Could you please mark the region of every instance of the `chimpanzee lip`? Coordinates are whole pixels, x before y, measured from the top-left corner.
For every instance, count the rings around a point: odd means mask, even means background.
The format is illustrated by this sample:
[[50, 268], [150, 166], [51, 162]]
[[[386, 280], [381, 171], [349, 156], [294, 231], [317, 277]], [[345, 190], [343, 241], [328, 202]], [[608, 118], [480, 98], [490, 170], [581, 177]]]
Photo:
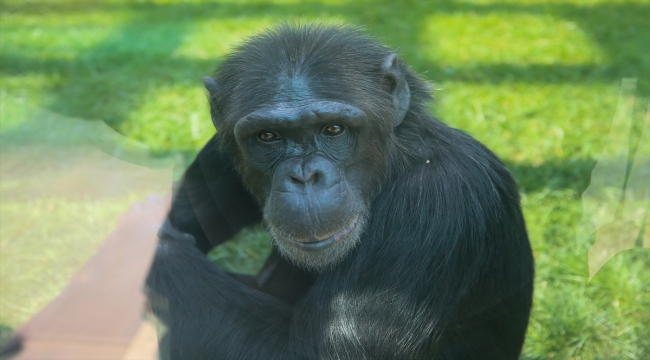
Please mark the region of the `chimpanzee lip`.
[[302, 249], [310, 251], [315, 250], [319, 250], [324, 248], [332, 244], [337, 242], [346, 237], [355, 229], [359, 219], [359, 215], [356, 215], [349, 225], [344, 228], [338, 232], [324, 239], [320, 240], [317, 237], [315, 241], [303, 242], [294, 240], [290, 240], [292, 243]]

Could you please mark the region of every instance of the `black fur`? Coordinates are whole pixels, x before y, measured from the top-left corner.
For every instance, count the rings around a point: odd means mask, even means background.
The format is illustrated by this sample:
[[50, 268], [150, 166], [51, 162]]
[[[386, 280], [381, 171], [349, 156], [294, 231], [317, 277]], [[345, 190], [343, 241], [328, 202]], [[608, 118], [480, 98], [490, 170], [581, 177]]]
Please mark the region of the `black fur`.
[[[160, 243], [147, 283], [152, 310], [168, 328], [160, 340], [161, 359], [516, 359], [521, 351], [532, 301], [533, 261], [515, 182], [509, 172], [490, 151], [468, 135], [439, 122], [425, 111], [431, 95], [425, 83], [404, 64], [391, 61], [392, 51], [350, 27], [309, 25], [299, 26], [282, 25], [246, 42], [224, 61], [213, 78], [206, 79], [213, 119], [218, 131], [188, 170], [176, 196], [166, 225], [160, 231]], [[287, 158], [278, 154], [270, 164], [256, 163], [257, 158], [271, 155], [246, 149], [245, 141], [233, 135], [242, 117], [278, 103], [301, 103], [325, 100], [355, 105], [367, 115], [368, 126], [358, 133], [350, 129], [353, 153], [346, 158], [338, 147], [323, 155], [341, 174], [341, 185], [356, 196], [323, 206], [356, 205], [370, 214], [358, 238], [350, 249], [342, 247], [331, 262], [318, 258], [295, 259], [297, 255], [280, 256], [276, 247], [258, 278], [248, 279], [220, 272], [202, 253], [230, 238], [243, 227], [260, 222], [274, 207], [267, 205], [278, 177], [277, 170]], [[411, 94], [398, 91], [403, 80]]]

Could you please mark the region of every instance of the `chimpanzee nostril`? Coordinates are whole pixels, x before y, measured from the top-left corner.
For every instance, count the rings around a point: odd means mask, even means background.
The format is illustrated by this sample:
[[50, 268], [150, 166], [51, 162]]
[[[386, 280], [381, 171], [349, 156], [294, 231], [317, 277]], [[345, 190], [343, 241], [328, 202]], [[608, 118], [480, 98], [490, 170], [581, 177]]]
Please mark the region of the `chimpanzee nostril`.
[[308, 180], [314, 184], [314, 185], [318, 183], [320, 176], [318, 171], [315, 171], [310, 174], [310, 179]]
[[297, 185], [302, 185], [304, 183], [302, 179], [297, 175], [295, 174], [290, 175], [290, 176], [292, 183], [296, 184]]

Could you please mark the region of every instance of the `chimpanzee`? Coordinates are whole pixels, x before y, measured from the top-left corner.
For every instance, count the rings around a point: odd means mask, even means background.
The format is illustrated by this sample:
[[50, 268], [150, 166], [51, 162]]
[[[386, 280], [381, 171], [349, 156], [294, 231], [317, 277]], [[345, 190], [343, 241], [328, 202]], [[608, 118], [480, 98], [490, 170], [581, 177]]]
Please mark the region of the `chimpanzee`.
[[[467, 134], [447, 126], [429, 114], [430, 87], [390, 50], [352, 26], [315, 24], [282, 24], [246, 41], [226, 57], [213, 76], [204, 78], [216, 133], [188, 169], [176, 193], [168, 219], [159, 232], [160, 243], [146, 285], [152, 311], [166, 327], [160, 338], [161, 359], [515, 359], [520, 354], [531, 308], [534, 270], [532, 255], [514, 178], [493, 153]], [[264, 223], [273, 240], [274, 249], [258, 277], [224, 273], [211, 263], [203, 253], [234, 236], [242, 227]]]

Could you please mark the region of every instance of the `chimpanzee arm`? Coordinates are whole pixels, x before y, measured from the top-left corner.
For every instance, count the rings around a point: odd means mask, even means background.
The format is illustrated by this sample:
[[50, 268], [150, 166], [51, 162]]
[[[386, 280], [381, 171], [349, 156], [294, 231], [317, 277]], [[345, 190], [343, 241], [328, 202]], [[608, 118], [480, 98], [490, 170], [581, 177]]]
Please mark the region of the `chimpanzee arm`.
[[159, 350], [161, 359], [191, 359], [195, 360], [230, 359], [292, 359], [284, 354], [287, 348], [292, 311], [291, 307], [275, 297], [250, 288], [218, 269], [195, 246], [191, 235], [179, 232], [166, 222], [159, 232], [159, 245], [147, 281], [146, 291], [153, 313], [167, 328], [159, 331]]
[[194, 236], [198, 248], [204, 253], [235, 235], [241, 228], [261, 221], [261, 211], [256, 201], [246, 190], [234, 168], [232, 161], [229, 156], [224, 156], [218, 148], [214, 136], [202, 150], [186, 172], [176, 192], [169, 215], [169, 220], [174, 228]]

